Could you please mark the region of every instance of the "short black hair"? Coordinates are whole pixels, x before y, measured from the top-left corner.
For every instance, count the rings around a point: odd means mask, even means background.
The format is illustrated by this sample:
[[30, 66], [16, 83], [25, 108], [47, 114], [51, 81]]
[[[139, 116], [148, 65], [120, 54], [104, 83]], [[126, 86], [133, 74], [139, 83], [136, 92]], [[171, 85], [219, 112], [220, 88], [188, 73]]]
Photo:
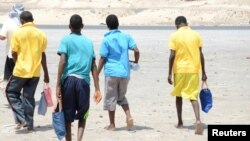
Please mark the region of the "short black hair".
[[79, 30], [83, 28], [83, 24], [81, 16], [77, 14], [75, 14], [71, 16], [70, 21], [70, 25], [73, 30]]
[[106, 21], [106, 25], [107, 23], [108, 28], [112, 30], [113, 29], [118, 29], [119, 23], [117, 16], [113, 14], [112, 14], [108, 16], [107, 15]]
[[20, 16], [20, 19], [26, 22], [33, 22], [34, 18], [33, 20], [33, 16], [31, 12], [29, 11], [23, 11]]
[[187, 24], [187, 22], [186, 17], [182, 16], [178, 16], [175, 21], [175, 25], [186, 24]]

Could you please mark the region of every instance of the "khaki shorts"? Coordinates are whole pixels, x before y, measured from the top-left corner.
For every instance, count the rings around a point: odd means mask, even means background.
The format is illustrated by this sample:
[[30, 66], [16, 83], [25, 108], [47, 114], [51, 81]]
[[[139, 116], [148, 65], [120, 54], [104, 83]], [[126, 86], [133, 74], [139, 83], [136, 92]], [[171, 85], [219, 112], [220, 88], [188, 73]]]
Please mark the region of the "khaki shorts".
[[182, 73], [184, 74], [174, 74], [174, 88], [170, 94], [173, 96], [181, 97], [185, 99], [193, 100], [197, 100], [198, 95], [199, 91], [199, 74], [195, 74], [187, 73], [188, 74]]
[[116, 107], [116, 104], [120, 105], [124, 105], [129, 103], [128, 102], [125, 96], [127, 91], [128, 81], [129, 83], [129, 78], [125, 78], [111, 77], [105, 77], [105, 89], [104, 106], [104, 110], [115, 111]]

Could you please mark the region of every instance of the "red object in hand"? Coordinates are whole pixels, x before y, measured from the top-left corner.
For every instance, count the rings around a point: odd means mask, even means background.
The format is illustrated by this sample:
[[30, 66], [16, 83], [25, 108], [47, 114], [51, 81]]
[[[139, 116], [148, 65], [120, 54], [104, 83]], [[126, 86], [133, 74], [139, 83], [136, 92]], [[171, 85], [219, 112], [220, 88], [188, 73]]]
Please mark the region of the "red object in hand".
[[52, 107], [53, 105], [52, 95], [52, 91], [50, 87], [48, 87], [44, 89], [44, 91], [46, 102], [48, 107]]

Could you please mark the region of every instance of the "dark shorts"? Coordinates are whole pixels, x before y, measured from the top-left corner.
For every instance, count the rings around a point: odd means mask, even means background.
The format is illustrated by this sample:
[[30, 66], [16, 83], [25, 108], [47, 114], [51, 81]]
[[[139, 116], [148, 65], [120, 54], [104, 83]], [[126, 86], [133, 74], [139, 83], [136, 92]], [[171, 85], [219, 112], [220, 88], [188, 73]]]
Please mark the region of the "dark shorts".
[[62, 86], [62, 102], [65, 119], [68, 122], [72, 122], [76, 119], [87, 119], [90, 102], [90, 88], [88, 83], [86, 83], [84, 79], [80, 79], [74, 76], [68, 76], [67, 79], [66, 77]]
[[10, 77], [11, 76], [12, 76], [13, 71], [15, 64], [13, 59], [8, 57], [9, 56], [7, 56], [5, 64], [4, 73], [4, 80], [7, 80], [8, 81]]

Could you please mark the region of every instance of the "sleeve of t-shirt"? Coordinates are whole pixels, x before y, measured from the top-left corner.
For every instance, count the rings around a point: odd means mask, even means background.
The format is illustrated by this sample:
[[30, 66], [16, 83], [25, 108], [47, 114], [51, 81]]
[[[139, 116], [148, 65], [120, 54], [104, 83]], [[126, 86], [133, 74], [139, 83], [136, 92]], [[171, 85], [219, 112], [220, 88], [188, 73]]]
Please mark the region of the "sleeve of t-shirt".
[[0, 32], [0, 35], [6, 37], [7, 37], [7, 25], [8, 24], [4, 23]]
[[201, 37], [199, 33], [197, 33], [197, 44], [199, 48], [201, 48], [203, 44], [202, 38]]
[[129, 35], [128, 36], [128, 41], [129, 49], [133, 50], [136, 46], [136, 43], [134, 39]]
[[169, 49], [174, 50], [176, 50], [176, 47], [174, 35], [171, 35], [170, 39], [169, 40], [169, 44], [168, 42]]
[[91, 44], [91, 45], [93, 53], [91, 54], [93, 54], [92, 58], [95, 59], [96, 57], [94, 49], [93, 41]]
[[46, 52], [45, 51], [47, 47], [47, 40], [46, 35], [44, 35], [42, 48], [42, 52]]
[[103, 40], [101, 44], [100, 51], [100, 56], [103, 57], [107, 57], [109, 52], [108, 46], [105, 40]]
[[11, 50], [15, 52], [18, 52], [19, 48], [19, 45], [17, 37], [15, 33], [14, 33], [11, 39]]
[[67, 54], [68, 50], [67, 49], [67, 43], [64, 37], [61, 41], [60, 45], [57, 52], [58, 55], [65, 54]]

